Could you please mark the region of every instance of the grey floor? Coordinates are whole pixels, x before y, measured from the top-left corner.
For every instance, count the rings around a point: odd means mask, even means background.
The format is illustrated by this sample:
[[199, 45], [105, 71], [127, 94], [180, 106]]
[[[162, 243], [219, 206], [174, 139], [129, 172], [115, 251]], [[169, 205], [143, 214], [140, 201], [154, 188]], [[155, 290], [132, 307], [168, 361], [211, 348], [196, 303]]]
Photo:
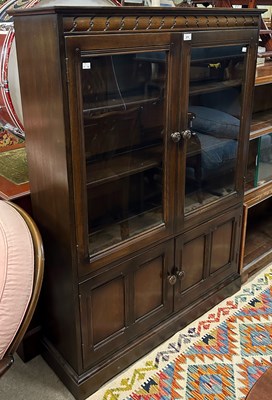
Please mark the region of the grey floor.
[[0, 400], [74, 400], [74, 398], [51, 369], [39, 355], [26, 364], [16, 355], [14, 364], [12, 366], [0, 380]]

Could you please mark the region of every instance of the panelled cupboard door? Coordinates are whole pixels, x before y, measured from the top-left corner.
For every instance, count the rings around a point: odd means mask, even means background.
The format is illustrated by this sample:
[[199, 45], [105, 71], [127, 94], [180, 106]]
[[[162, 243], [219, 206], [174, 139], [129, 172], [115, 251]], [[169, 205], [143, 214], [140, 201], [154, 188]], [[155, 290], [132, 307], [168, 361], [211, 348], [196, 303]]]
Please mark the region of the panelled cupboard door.
[[175, 309], [178, 310], [186, 307], [202, 297], [211, 290], [219, 286], [222, 282], [238, 272], [239, 248], [239, 241], [241, 226], [241, 208], [235, 211], [227, 212], [223, 216], [216, 218], [208, 223], [203, 224], [198, 228], [192, 230], [176, 239], [175, 248], [175, 265], [177, 281], [175, 285]]
[[88, 280], [80, 285], [80, 294], [82, 334], [82, 342], [84, 367], [89, 367], [98, 361], [130, 343], [133, 339], [137, 338], [167, 317], [173, 310], [173, 288], [169, 281], [171, 274], [171, 268], [174, 263], [174, 241], [170, 240], [140, 255], [125, 262], [102, 274]]
[[173, 233], [175, 174], [170, 172], [175, 170], [176, 147], [170, 137], [177, 128], [178, 115], [176, 106], [178, 97], [176, 79], [178, 75], [179, 56], [178, 35], [168, 34], [144, 34], [101, 36], [67, 37], [66, 42], [68, 87], [70, 107], [71, 142], [75, 206], [77, 224], [78, 252], [82, 265], [85, 263], [82, 273], [88, 272], [89, 257], [92, 262], [92, 270], [118, 258], [129, 255], [134, 251], [168, 236]]

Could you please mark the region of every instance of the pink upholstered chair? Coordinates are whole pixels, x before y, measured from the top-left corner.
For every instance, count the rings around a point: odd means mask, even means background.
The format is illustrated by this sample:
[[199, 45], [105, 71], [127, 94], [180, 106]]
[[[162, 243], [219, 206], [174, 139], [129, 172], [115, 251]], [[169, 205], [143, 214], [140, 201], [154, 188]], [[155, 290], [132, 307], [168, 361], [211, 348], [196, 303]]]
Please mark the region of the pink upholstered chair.
[[14, 362], [13, 356], [17, 349], [26, 331], [35, 310], [40, 292], [43, 277], [44, 261], [43, 246], [40, 234], [37, 227], [32, 219], [23, 209], [12, 203], [0, 200], [0, 378]]

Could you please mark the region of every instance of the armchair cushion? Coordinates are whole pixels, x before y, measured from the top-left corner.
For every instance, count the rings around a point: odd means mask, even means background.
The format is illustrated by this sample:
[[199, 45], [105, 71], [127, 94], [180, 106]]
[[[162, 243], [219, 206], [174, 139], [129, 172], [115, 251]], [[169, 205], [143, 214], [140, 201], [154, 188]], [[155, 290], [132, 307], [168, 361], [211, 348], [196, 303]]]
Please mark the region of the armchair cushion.
[[19, 328], [29, 303], [32, 294], [34, 271], [34, 253], [32, 240], [29, 229], [21, 215], [10, 205], [4, 201], [0, 201], [0, 329], [0, 360], [3, 358], [13, 339]]

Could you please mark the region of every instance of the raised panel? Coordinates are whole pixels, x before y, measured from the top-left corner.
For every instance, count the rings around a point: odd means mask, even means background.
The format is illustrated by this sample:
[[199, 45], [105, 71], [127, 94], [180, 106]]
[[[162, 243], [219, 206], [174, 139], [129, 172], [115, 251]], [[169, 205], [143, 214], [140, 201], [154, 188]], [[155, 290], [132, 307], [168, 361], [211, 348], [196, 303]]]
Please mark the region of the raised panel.
[[176, 239], [176, 251], [175, 264], [176, 270], [182, 273], [182, 277], [177, 282], [175, 286], [176, 291], [175, 302], [175, 308], [179, 309], [184, 308], [200, 297], [205, 288], [203, 284], [207, 275], [208, 265], [209, 243], [208, 239], [209, 231], [209, 227], [206, 225], [200, 227], [192, 230]]
[[92, 316], [91, 320], [94, 346], [95, 345], [125, 327], [125, 311], [124, 300], [125, 298], [123, 277], [121, 276], [107, 283], [97, 287], [91, 292], [89, 304], [90, 309], [88, 311]]
[[83, 362], [85, 367], [94, 364], [108, 353], [113, 351], [113, 348], [119, 349], [125, 339], [125, 334], [128, 323], [128, 315], [129, 311], [128, 300], [128, 277], [124, 268], [124, 273], [119, 266], [105, 273], [98, 275], [79, 285], [80, 297], [80, 306], [83, 352]]
[[163, 305], [163, 271], [164, 257], [161, 256], [149, 262], [144, 264], [135, 272], [134, 277], [134, 314], [136, 320]]
[[231, 220], [217, 228], [212, 234], [212, 240], [211, 261], [210, 272], [212, 273], [216, 271], [227, 264], [231, 262], [232, 237], [233, 231], [233, 221]]
[[203, 278], [204, 265], [205, 245], [205, 236], [201, 236], [184, 244], [183, 250], [182, 261], [182, 269], [184, 272], [184, 277], [182, 281], [182, 292], [189, 288], [201, 281]]

